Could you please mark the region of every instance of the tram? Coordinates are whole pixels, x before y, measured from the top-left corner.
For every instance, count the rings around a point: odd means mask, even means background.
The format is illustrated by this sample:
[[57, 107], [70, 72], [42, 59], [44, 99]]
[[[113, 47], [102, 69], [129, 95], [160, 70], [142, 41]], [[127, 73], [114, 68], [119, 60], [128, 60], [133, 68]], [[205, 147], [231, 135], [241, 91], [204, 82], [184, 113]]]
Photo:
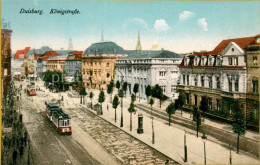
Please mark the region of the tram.
[[53, 111], [57, 110], [58, 108], [59, 110], [59, 106], [57, 104], [53, 103], [47, 103], [46, 101], [45, 105], [46, 103], [46, 115], [49, 120], [52, 121], [52, 117]]
[[36, 95], [36, 91], [34, 87], [35, 86], [29, 85], [27, 87], [27, 94], [30, 96], [35, 96]]

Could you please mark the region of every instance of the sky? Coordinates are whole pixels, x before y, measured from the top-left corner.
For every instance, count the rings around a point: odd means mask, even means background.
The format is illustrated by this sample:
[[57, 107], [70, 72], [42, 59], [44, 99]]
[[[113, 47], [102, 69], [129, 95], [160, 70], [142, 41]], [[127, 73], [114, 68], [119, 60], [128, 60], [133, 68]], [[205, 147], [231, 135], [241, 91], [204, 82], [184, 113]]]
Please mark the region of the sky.
[[[223, 39], [253, 36], [259, 33], [260, 24], [259, 11], [259, 1], [178, 1], [74, 1], [64, 1], [58, 0], [54, 1], [46, 0], [2, 0], [2, 22], [11, 22], [12, 36], [12, 53], [19, 49], [23, 49], [27, 46], [34, 48], [39, 48], [42, 46], [48, 46], [54, 49], [68, 48], [70, 37], [72, 40], [74, 49], [83, 51], [93, 43], [100, 42], [103, 28], [105, 41], [112, 41], [127, 50], [133, 50], [136, 46], [138, 31], [140, 32], [141, 43], [143, 50], [147, 50], [151, 49], [153, 45], [158, 45], [158, 49], [170, 50], [179, 53], [187, 53], [192, 51], [211, 50]], [[51, 9], [66, 10], [79, 10], [80, 14], [67, 14], [63, 15], [59, 14], [49, 14]], [[43, 15], [20, 13], [21, 9], [29, 10], [43, 10]]]

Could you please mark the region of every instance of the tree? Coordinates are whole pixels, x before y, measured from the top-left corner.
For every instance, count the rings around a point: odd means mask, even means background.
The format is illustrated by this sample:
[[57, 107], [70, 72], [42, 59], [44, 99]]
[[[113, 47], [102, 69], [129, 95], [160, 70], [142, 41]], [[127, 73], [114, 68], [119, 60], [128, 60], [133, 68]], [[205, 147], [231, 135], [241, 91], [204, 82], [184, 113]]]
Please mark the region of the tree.
[[118, 95], [121, 99], [121, 118], [120, 127], [123, 127], [123, 102], [124, 92], [121, 88], [118, 93]]
[[82, 98], [83, 100], [83, 104], [85, 104], [85, 102], [84, 98], [87, 94], [85, 88], [86, 87], [82, 87], [80, 91], [80, 98], [81, 98], [80, 102], [82, 105]]
[[104, 92], [105, 91], [101, 90], [99, 96], [98, 101], [101, 105], [101, 115], [103, 115], [102, 104], [105, 100], [105, 97]]
[[151, 107], [151, 112], [152, 126], [152, 144], [156, 143], [155, 142], [155, 138], [154, 127], [153, 118], [152, 107], [154, 103], [154, 101], [152, 97], [149, 102], [149, 103]]
[[[135, 97], [137, 92], [138, 94], [139, 90], [139, 85], [140, 84], [136, 83], [134, 85], [133, 91], [135, 94]], [[139, 102], [140, 100], [140, 93], [139, 94]]]
[[185, 101], [185, 97], [183, 93], [181, 92], [178, 97], [178, 98], [175, 102], [175, 109], [180, 109], [181, 111], [181, 116], [182, 114], [182, 106], [184, 105]]
[[167, 114], [168, 112], [169, 118], [169, 127], [170, 125], [171, 119], [171, 115], [175, 113], [176, 109], [175, 110], [175, 105], [172, 101], [172, 103], [170, 103], [166, 109]]
[[160, 100], [160, 109], [161, 107], [161, 100], [163, 96], [163, 91], [161, 87], [157, 84], [152, 88], [152, 96]]
[[124, 82], [122, 88], [125, 93], [125, 97], [126, 97], [127, 85], [129, 84], [126, 82]]
[[112, 100], [112, 96], [113, 88], [111, 84], [110, 84], [108, 85], [107, 86], [107, 94], [110, 94], [110, 102]]
[[160, 101], [160, 107], [161, 109], [161, 104], [169, 98], [169, 97], [162, 93], [159, 99]]
[[238, 135], [237, 138], [237, 153], [239, 153], [239, 138], [241, 134], [245, 134], [246, 130], [245, 121], [244, 113], [238, 100], [234, 100], [231, 106], [232, 110], [232, 120], [233, 118], [232, 126], [233, 132], [237, 134]]
[[196, 122], [197, 138], [198, 136], [198, 134], [199, 128], [201, 124], [201, 116], [199, 110], [197, 106], [194, 106], [193, 109], [193, 121]]
[[113, 105], [112, 106], [115, 110], [115, 124], [117, 120], [117, 117], [116, 110], [119, 104], [119, 99], [117, 95], [115, 95], [113, 101]]
[[203, 116], [205, 119], [205, 112], [209, 111], [208, 110], [208, 100], [206, 96], [202, 96], [199, 108], [201, 108], [199, 109], [203, 112]]
[[151, 86], [149, 85], [148, 85], [145, 90], [145, 93], [148, 101], [149, 103], [149, 97], [151, 96], [152, 92]]
[[93, 92], [91, 91], [89, 95], [89, 96], [91, 100], [91, 109], [93, 109], [92, 103], [92, 99], [94, 96]]
[[132, 131], [132, 113], [135, 112], [134, 103], [135, 102], [131, 102], [130, 105], [129, 109], [128, 107], [128, 111], [130, 114], [130, 131]]
[[121, 85], [120, 84], [119, 79], [116, 83], [116, 87], [118, 90], [119, 91]]

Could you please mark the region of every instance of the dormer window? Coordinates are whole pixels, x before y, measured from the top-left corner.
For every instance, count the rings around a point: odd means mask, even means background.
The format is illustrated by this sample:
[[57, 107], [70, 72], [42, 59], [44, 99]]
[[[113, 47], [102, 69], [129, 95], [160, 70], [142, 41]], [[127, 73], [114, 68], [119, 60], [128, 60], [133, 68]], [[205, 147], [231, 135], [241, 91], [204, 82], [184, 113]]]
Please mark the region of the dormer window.
[[217, 56], [216, 61], [216, 65], [219, 66], [221, 65], [221, 57], [219, 56]]
[[232, 57], [229, 57], [228, 59], [229, 65], [232, 65], [233, 63]]
[[202, 55], [201, 60], [201, 64], [203, 67], [206, 63], [206, 57], [203, 57]]
[[253, 65], [256, 66], [258, 65], [257, 58], [258, 57], [253, 57]]
[[209, 65], [212, 66], [213, 64], [213, 56], [209, 56]]
[[198, 57], [194, 57], [194, 65], [198, 65]]
[[234, 57], [234, 65], [237, 66], [238, 66], [238, 57]]
[[186, 57], [185, 60], [185, 65], [188, 65], [189, 63], [189, 57]]

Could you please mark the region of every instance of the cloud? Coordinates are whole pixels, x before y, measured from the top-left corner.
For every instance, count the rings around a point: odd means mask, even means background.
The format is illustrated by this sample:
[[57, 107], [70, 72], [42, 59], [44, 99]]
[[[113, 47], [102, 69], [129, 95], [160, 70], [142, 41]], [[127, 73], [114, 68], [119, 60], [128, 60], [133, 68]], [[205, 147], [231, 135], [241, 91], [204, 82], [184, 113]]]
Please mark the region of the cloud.
[[195, 15], [195, 13], [193, 12], [188, 11], [184, 11], [180, 13], [179, 16], [179, 20], [182, 21], [187, 20]]
[[170, 27], [168, 25], [164, 19], [159, 19], [161, 20], [156, 20], [154, 25], [154, 29], [157, 31], [165, 31], [169, 30]]
[[200, 18], [200, 20], [199, 18], [197, 22], [199, 26], [200, 27], [202, 28], [202, 31], [208, 31], [208, 24], [206, 20], [206, 18]]
[[124, 30], [125, 28], [131, 26], [136, 27], [137, 25], [137, 24], [142, 26], [146, 28], [147, 30], [148, 26], [148, 23], [147, 25], [146, 21], [141, 18], [129, 18], [131, 19], [127, 19], [124, 23], [123, 26]]

